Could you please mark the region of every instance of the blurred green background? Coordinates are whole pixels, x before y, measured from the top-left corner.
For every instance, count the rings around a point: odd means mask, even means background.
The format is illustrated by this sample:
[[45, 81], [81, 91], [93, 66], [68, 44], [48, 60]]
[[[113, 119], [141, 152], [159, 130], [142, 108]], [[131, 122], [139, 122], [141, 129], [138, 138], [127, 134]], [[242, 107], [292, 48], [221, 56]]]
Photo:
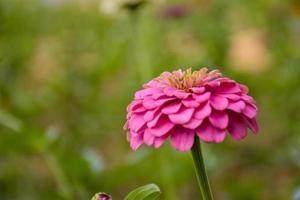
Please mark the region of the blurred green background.
[[167, 143], [157, 150], [143, 147], [136, 152], [131, 151], [122, 127], [125, 121], [127, 104], [132, 100], [134, 92], [145, 82], [164, 71], [192, 67], [196, 69], [206, 66], [212, 69], [219, 69], [226, 75], [249, 86], [251, 95], [257, 100], [259, 111], [260, 134], [256, 137], [251, 133], [244, 141], [237, 143], [228, 136], [223, 144], [204, 145], [205, 157], [213, 191], [217, 200], [277, 200], [300, 199], [300, 2], [296, 0], [186, 0], [179, 1], [155, 0], [146, 2], [113, 0], [0, 0], [0, 200], [65, 199], [90, 199], [96, 192], [103, 191], [112, 195], [115, 200], [121, 199], [131, 190], [139, 186], [153, 182], [159, 185], [163, 193], [161, 200], [195, 200], [199, 195], [190, 153], [177, 152]]

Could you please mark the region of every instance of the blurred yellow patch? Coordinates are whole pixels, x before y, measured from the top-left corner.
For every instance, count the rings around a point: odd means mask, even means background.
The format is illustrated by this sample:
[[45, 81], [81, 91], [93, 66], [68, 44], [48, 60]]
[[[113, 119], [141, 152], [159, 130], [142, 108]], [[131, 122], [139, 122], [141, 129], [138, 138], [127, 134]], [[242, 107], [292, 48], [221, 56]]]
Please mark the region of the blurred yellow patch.
[[47, 80], [51, 80], [56, 78], [62, 73], [63, 69], [64, 68], [62, 63], [63, 61], [63, 57], [65, 54], [63, 51], [61, 42], [59, 39], [52, 37], [44, 37], [39, 40], [37, 46], [36, 51], [33, 57], [31, 67], [31, 71], [32, 81], [35, 82], [42, 82]]
[[253, 73], [260, 73], [267, 70], [270, 67], [271, 57], [269, 48], [267, 46], [266, 41], [261, 31], [255, 30], [246, 30], [244, 31], [240, 31], [235, 33], [232, 37], [230, 42], [229, 55], [229, 66], [234, 70], [242, 72]]

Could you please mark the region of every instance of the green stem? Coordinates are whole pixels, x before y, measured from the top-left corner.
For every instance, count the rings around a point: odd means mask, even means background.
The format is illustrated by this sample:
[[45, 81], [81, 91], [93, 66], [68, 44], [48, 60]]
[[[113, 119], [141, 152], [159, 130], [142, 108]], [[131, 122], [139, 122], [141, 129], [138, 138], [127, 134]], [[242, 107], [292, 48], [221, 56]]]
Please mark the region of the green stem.
[[213, 200], [213, 197], [206, 172], [204, 163], [201, 149], [201, 145], [198, 137], [196, 135], [195, 139], [194, 144], [191, 151], [192, 151], [192, 154], [195, 168], [198, 182], [202, 197], [203, 200]]

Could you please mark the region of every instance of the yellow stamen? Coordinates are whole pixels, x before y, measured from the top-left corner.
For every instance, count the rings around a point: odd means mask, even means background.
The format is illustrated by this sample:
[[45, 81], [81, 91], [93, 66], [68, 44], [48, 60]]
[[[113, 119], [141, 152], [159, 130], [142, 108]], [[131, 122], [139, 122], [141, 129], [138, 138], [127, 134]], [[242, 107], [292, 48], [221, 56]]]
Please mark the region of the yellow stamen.
[[190, 68], [185, 71], [181, 72], [183, 73], [174, 72], [169, 76], [167, 78], [170, 84], [171, 85], [176, 88], [183, 90], [188, 90], [193, 87], [200, 86], [207, 82], [208, 81], [215, 78], [221, 77], [223, 75], [217, 70], [215, 70], [210, 72], [209, 73], [207, 68], [203, 68], [197, 71], [195, 71], [193, 72], [191, 68]]

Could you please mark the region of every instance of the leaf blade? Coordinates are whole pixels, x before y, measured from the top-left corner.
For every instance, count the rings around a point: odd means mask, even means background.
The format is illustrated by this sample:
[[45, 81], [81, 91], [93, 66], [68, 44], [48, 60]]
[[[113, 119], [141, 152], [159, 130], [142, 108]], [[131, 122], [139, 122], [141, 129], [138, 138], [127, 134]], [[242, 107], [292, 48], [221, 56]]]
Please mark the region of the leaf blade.
[[157, 199], [157, 198], [161, 193], [159, 187], [155, 184], [147, 184], [149, 185], [142, 186], [132, 191], [126, 196], [124, 200], [153, 200]]

